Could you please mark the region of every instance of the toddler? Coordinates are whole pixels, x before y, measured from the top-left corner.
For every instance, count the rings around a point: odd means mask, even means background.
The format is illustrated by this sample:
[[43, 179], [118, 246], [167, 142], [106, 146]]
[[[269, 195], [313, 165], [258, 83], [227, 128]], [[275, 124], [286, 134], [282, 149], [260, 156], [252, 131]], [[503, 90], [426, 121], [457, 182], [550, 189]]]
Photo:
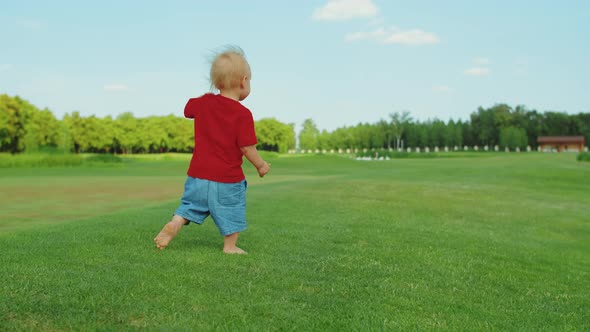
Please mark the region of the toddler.
[[182, 226], [191, 223], [202, 224], [207, 216], [211, 216], [224, 239], [223, 252], [229, 254], [247, 254], [236, 245], [239, 234], [246, 229], [246, 194], [247, 183], [241, 166], [243, 155], [256, 168], [261, 178], [270, 171], [270, 165], [260, 157], [256, 148], [257, 141], [252, 113], [240, 103], [250, 94], [251, 69], [242, 50], [238, 48], [230, 48], [216, 55], [211, 65], [210, 76], [211, 84], [219, 90], [219, 94], [207, 93], [200, 97], [189, 99], [184, 110], [184, 117], [194, 119], [194, 148], [180, 205], [171, 219], [154, 239], [157, 248], [164, 249], [177, 234]]

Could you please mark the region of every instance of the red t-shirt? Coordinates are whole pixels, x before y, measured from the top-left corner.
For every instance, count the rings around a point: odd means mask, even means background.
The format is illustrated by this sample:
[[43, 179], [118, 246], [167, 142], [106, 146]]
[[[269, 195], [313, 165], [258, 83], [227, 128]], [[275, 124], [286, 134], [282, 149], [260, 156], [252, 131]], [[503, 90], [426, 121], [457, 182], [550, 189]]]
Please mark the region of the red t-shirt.
[[187, 174], [192, 177], [218, 182], [231, 183], [240, 182], [246, 178], [241, 167], [242, 163], [242, 153], [240, 147], [253, 145], [257, 144], [253, 118], [251, 112], [239, 102], [223, 96], [209, 93], [200, 97], [189, 99], [184, 110], [185, 118], [194, 118], [194, 128], [195, 144], [192, 159]]

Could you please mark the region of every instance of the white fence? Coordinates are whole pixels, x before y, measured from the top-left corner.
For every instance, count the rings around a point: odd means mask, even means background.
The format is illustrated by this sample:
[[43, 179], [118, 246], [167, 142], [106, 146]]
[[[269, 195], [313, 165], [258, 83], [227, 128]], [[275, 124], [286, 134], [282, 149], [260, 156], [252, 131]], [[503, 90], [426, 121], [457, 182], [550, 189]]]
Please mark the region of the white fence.
[[[467, 146], [460, 147], [458, 146], [449, 147], [449, 146], [429, 148], [429, 147], [422, 148], [418, 147], [413, 148], [409, 147], [397, 150], [391, 148], [389, 149], [366, 149], [346, 148], [332, 149], [328, 150], [324, 149], [293, 149], [288, 151], [289, 154], [357, 154], [361, 152], [365, 153], [370, 152], [377, 153], [381, 151], [385, 151], [394, 152], [394, 151], [412, 153], [431, 153], [459, 151], [469, 151], [476, 152], [480, 151], [487, 152], [498, 152], [502, 151], [507, 153], [512, 152], [520, 153], [522, 149], [518, 148], [512, 150], [507, 147], [501, 148], [497, 145], [493, 146], [485, 146], [481, 147], [476, 145], [471, 147]], [[543, 150], [539, 147], [535, 149], [528, 145], [522, 152], [556, 152], [556, 150], [548, 150], [550, 149]], [[584, 153], [589, 151], [588, 147], [584, 147]], [[565, 152], [580, 152], [576, 150], [569, 150]]]

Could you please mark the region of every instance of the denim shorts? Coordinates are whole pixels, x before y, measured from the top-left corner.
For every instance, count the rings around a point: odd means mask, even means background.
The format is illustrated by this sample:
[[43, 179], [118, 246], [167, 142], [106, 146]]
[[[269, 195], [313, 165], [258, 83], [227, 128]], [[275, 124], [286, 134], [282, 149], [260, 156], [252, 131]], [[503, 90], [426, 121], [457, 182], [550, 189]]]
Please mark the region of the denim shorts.
[[225, 236], [246, 230], [246, 192], [247, 184], [246, 180], [235, 183], [224, 183], [195, 178], [189, 176], [185, 183], [184, 193], [180, 205], [174, 214], [182, 217], [197, 224], [202, 224], [210, 214], [221, 234]]

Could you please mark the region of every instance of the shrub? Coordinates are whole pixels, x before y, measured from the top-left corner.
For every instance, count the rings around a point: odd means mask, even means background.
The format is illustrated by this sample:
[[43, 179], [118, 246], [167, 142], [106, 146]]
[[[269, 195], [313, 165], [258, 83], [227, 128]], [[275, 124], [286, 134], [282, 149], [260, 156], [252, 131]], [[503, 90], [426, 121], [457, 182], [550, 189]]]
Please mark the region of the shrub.
[[106, 164], [116, 164], [120, 163], [124, 160], [117, 156], [109, 154], [101, 154], [91, 155], [85, 158], [83, 156], [75, 154], [61, 154], [52, 152], [54, 153], [29, 153], [12, 155], [7, 153], [0, 154], [0, 168], [36, 167], [67, 167], [87, 165]]
[[21, 154], [17, 155], [3, 154], [0, 157], [0, 168], [29, 167], [46, 167], [69, 166], [78, 166], [83, 164], [83, 158], [77, 155], [65, 154], [61, 155], [57, 154]]
[[34, 166], [38, 166], [57, 167], [62, 166], [78, 166], [83, 164], [83, 158], [77, 155], [69, 154], [65, 154], [63, 155], [48, 155], [41, 159], [40, 163]]
[[85, 161], [91, 163], [120, 163], [124, 160], [120, 157], [112, 154], [95, 154], [86, 158]]
[[578, 154], [577, 159], [579, 161], [581, 161], [590, 162], [590, 152], [586, 152]]

